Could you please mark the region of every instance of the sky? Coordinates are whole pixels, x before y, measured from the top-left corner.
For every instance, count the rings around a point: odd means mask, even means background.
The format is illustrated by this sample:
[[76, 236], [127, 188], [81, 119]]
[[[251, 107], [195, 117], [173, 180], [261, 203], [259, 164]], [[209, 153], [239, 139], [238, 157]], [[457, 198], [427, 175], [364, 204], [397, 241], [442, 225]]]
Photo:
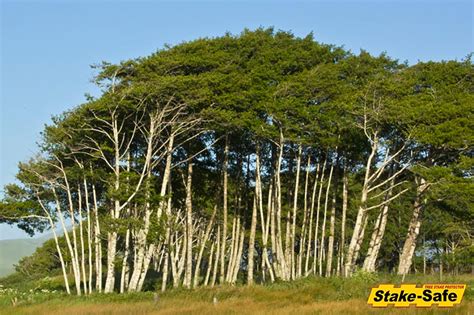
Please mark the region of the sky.
[[[148, 55], [168, 44], [176, 44], [202, 37], [221, 36], [228, 31], [237, 35], [245, 28], [271, 27], [292, 32], [298, 36], [304, 36], [313, 31], [316, 41], [342, 46], [356, 53], [364, 49], [375, 55], [385, 52], [392, 57], [413, 64], [419, 61], [461, 59], [473, 51], [473, 1], [430, 1], [426, 0], [398, 1], [267, 1], [176, 1], [172, 2], [152, 1], [66, 1], [16, 1], [0, 0], [1, 41], [0, 70], [0, 187], [14, 181], [18, 162], [27, 160], [38, 151], [36, 143], [45, 124], [50, 124], [52, 116], [71, 109], [85, 101], [84, 93], [98, 95], [99, 91], [91, 82], [94, 72], [89, 66], [104, 61], [114, 62]], [[24, 232], [6, 224], [0, 224], [0, 240], [28, 237]]]

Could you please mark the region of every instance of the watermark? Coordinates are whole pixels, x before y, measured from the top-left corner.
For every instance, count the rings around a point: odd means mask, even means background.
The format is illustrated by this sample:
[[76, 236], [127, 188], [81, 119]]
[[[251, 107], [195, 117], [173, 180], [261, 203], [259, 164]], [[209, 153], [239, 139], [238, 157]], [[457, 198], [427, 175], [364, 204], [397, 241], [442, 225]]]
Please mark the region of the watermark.
[[381, 284], [377, 287], [372, 289], [367, 302], [370, 305], [374, 307], [385, 307], [392, 305], [395, 307], [408, 307], [412, 305], [419, 307], [431, 307], [436, 304], [439, 307], [452, 307], [461, 303], [466, 288], [466, 284], [425, 284], [421, 287], [417, 287], [416, 284], [403, 284], [399, 287], [396, 287], [392, 284]]

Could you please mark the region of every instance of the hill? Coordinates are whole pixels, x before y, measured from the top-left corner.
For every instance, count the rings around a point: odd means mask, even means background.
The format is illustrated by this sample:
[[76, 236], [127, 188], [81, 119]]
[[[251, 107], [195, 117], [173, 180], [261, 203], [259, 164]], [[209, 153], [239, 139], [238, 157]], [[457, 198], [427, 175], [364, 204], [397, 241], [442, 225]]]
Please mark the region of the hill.
[[49, 234], [36, 238], [18, 239], [0, 240], [0, 278], [8, 275], [14, 271], [14, 265], [22, 258], [33, 254], [37, 247], [41, 246], [44, 242], [53, 236]]

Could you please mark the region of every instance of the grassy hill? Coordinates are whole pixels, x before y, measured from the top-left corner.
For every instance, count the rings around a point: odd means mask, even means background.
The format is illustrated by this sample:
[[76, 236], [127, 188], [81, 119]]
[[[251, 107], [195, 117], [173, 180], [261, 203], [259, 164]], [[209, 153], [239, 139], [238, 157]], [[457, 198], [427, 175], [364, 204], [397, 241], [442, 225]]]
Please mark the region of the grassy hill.
[[10, 273], [14, 272], [14, 265], [23, 257], [31, 255], [36, 249], [52, 236], [48, 234], [38, 238], [18, 239], [4, 240], [0, 240], [0, 277], [3, 277], [10, 274]]

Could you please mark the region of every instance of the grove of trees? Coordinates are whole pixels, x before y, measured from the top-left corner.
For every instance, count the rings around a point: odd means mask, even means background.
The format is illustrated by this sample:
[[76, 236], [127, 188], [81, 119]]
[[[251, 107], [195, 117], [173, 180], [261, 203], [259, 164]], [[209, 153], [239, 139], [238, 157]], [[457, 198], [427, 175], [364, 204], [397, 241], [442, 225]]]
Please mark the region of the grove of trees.
[[54, 232], [55, 246], [67, 293], [142, 291], [148, 282], [158, 283], [161, 290], [182, 286], [188, 288], [226, 284], [289, 281], [310, 275], [351, 277], [356, 270], [393, 272], [403, 275], [412, 272], [474, 272], [474, 167], [474, 68], [470, 56], [461, 61], [401, 63], [385, 54], [375, 57], [362, 50], [358, 55], [339, 47], [317, 43], [311, 34], [301, 39], [285, 31], [262, 29], [214, 38], [205, 38], [164, 48], [147, 57], [124, 61], [118, 64], [98, 64], [95, 81], [102, 91], [100, 97], [88, 97], [88, 101], [58, 116], [44, 130], [37, 155], [19, 165], [16, 184], [6, 185], [0, 207], [0, 222], [15, 224], [29, 233], [49, 229]]

